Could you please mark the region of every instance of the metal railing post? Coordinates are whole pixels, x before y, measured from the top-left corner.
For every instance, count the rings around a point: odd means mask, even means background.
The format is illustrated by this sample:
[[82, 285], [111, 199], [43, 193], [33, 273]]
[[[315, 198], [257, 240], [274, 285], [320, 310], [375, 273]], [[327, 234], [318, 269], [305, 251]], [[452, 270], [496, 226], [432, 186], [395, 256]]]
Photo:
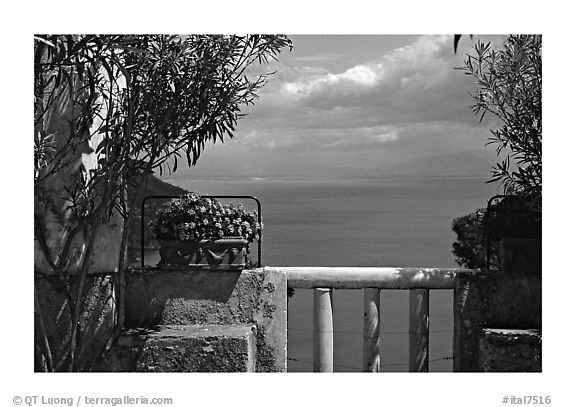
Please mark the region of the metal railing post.
[[380, 328], [380, 289], [376, 288], [364, 288], [364, 317], [363, 340], [363, 372], [379, 372], [380, 366], [379, 340]]
[[313, 299], [313, 372], [333, 372], [333, 323], [332, 288], [315, 288]]
[[429, 289], [411, 289], [409, 303], [409, 372], [429, 372]]

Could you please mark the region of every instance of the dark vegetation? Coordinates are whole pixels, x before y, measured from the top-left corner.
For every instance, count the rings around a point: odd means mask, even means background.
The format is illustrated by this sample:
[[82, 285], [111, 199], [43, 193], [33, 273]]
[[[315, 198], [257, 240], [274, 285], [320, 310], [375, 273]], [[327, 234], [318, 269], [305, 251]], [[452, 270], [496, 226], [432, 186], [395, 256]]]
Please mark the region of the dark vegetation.
[[[184, 189], [161, 180], [151, 174], [143, 178], [140, 194], [134, 200], [134, 209], [132, 214], [128, 221], [128, 244], [131, 252], [140, 250], [142, 244], [147, 248], [151, 249], [160, 247], [154, 239], [150, 230], [147, 226], [143, 228], [145, 241], [141, 242], [141, 214], [142, 202], [145, 197], [162, 196], [180, 196], [189, 192]], [[169, 199], [163, 198], [152, 198], [146, 200], [144, 211], [144, 224], [146, 225], [162, 204]], [[135, 188], [130, 188], [128, 193], [130, 198], [136, 193]]]
[[[509, 35], [502, 49], [496, 50], [488, 43], [477, 42], [472, 55], [467, 55], [464, 66], [459, 68], [475, 79], [477, 87], [473, 96], [474, 104], [470, 107], [482, 122], [486, 114], [498, 119], [500, 127], [490, 130], [491, 135], [487, 145], [495, 145], [497, 154], [502, 160], [493, 168], [491, 182], [497, 182], [506, 198], [494, 201], [488, 216], [486, 208], [479, 209], [473, 213], [454, 219], [452, 227], [458, 238], [452, 247], [458, 264], [470, 268], [484, 267], [486, 263], [487, 241], [491, 242], [491, 264], [498, 264], [497, 242], [504, 237], [527, 238], [541, 238], [542, 202], [542, 64], [541, 56], [542, 37], [538, 35]], [[456, 50], [460, 35], [454, 37], [454, 45]]]
[[[34, 40], [34, 222], [35, 255], [42, 258], [48, 269], [35, 271], [53, 274], [59, 290], [64, 290], [70, 321], [70, 334], [64, 346], [67, 362], [61, 370], [78, 371], [77, 353], [82, 348], [86, 333], [82, 321], [86, 302], [84, 284], [93, 263], [95, 242], [109, 223], [121, 224], [120, 254], [117, 260], [119, 275], [115, 291], [117, 308], [116, 329], [110, 340], [118, 336], [124, 321], [124, 285], [132, 223], [128, 220], [136, 218], [144, 186], [143, 178], [153, 172], [176, 171], [179, 163], [196, 164], [206, 145], [224, 141], [233, 136], [244, 107], [255, 103], [258, 90], [264, 86], [272, 73], [263, 69], [248, 69], [267, 63], [292, 45], [285, 35], [188, 35], [35, 35]], [[51, 348], [56, 345], [46, 333], [40, 301], [35, 301], [35, 314], [38, 324], [40, 343], [35, 352], [36, 365], [47, 371], [54, 371]], [[94, 165], [86, 166], [79, 159], [81, 153], [93, 153]], [[62, 232], [53, 228], [49, 221], [58, 217]]]
[[540, 239], [542, 235], [541, 218], [541, 213], [536, 211], [521, 200], [513, 196], [496, 201], [491, 206], [490, 212], [487, 217], [487, 208], [481, 208], [470, 214], [454, 219], [451, 227], [457, 236], [457, 241], [453, 243], [453, 252], [459, 265], [471, 269], [485, 268], [487, 263], [487, 245], [490, 244], [490, 265], [498, 265], [500, 261], [499, 242], [504, 238], [525, 238]]

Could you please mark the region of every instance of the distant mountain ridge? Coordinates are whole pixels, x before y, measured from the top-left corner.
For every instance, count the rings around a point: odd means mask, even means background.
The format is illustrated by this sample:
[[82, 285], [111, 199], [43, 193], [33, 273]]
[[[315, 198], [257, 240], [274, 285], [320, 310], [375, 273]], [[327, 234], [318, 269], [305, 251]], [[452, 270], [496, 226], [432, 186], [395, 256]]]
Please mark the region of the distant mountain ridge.
[[[164, 196], [171, 195], [169, 196], [178, 195], [176, 196], [182, 195], [189, 192], [185, 189], [180, 187], [169, 183], [164, 181], [152, 174], [145, 176], [141, 182], [144, 184], [143, 189], [140, 194], [136, 201], [136, 205], [140, 207], [143, 199], [149, 196], [166, 195]], [[135, 189], [129, 189], [129, 199], [135, 193]]]
[[[131, 253], [131, 260], [138, 256], [141, 245], [141, 235], [142, 231], [141, 216], [141, 209], [143, 200], [147, 197], [156, 196], [179, 196], [190, 192], [185, 189], [171, 184], [160, 179], [153, 174], [149, 174], [143, 178], [140, 182], [144, 184], [140, 193], [135, 202], [135, 211], [128, 221], [129, 235], [129, 250]], [[169, 199], [147, 199], [145, 207], [144, 231], [144, 246], [150, 248], [158, 245], [153, 239], [148, 226], [148, 222], [151, 221], [154, 214], [162, 204]], [[128, 191], [129, 200], [132, 200], [133, 196], [136, 191], [135, 187], [131, 187]]]
[[[265, 167], [244, 167], [240, 166], [233, 171], [227, 170], [223, 167], [208, 167], [194, 173], [194, 179], [211, 180], [233, 180], [238, 179], [247, 180], [269, 179], [288, 180], [364, 178], [399, 176], [407, 176], [411, 177], [426, 176], [481, 176], [489, 177], [492, 164], [489, 158], [483, 158], [482, 153], [462, 152], [423, 157], [396, 164], [380, 163], [379, 168], [345, 167], [333, 164], [323, 165], [322, 163], [308, 162], [304, 165], [297, 165], [289, 161], [278, 161], [273, 168], [269, 170]], [[168, 181], [185, 185], [190, 175], [184, 171], [175, 175]]]
[[451, 153], [437, 156], [419, 158], [403, 163], [388, 167], [382, 171], [388, 175], [430, 176], [489, 176], [492, 165], [489, 161], [472, 153]]

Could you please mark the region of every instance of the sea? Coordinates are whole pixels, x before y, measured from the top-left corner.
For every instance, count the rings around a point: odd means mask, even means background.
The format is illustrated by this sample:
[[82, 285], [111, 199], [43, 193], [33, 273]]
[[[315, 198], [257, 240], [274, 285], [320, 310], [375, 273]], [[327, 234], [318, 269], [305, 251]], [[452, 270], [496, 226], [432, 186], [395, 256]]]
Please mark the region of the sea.
[[[357, 179], [270, 179], [264, 178], [204, 180], [165, 180], [189, 190], [206, 195], [247, 195], [256, 197], [261, 201], [264, 227], [261, 251], [263, 266], [458, 267], [451, 249], [456, 236], [451, 227], [453, 219], [485, 206], [488, 199], [496, 193], [496, 187], [480, 177], [382, 177]], [[334, 325], [334, 371], [360, 372], [362, 364], [362, 341], [363, 297], [362, 290], [334, 290], [333, 301]], [[408, 372], [408, 292], [404, 290], [381, 290], [381, 308], [380, 371]], [[312, 372], [312, 291], [298, 289], [288, 301], [288, 372]], [[452, 294], [450, 290], [432, 290], [430, 294], [430, 372], [452, 372], [452, 337], [453, 333]], [[251, 200], [234, 200], [249, 209], [257, 208]], [[251, 248], [253, 258], [257, 259], [257, 246]]]

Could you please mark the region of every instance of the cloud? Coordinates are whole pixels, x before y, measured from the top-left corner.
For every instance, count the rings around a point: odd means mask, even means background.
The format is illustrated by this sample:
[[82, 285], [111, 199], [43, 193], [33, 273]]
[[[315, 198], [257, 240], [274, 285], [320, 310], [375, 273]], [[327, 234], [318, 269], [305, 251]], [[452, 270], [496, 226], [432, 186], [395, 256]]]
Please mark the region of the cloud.
[[336, 106], [364, 105], [393, 96], [398, 93], [411, 93], [429, 90], [438, 86], [446, 77], [452, 68], [450, 64], [453, 58], [447, 58], [444, 51], [451, 47], [450, 36], [425, 36], [418, 39], [414, 44], [397, 49], [381, 58], [354, 66], [341, 73], [332, 73], [328, 72], [320, 75], [316, 72], [311, 75], [302, 74], [297, 80], [284, 82], [281, 89], [287, 98], [298, 99], [307, 105], [325, 108]]
[[268, 84], [259, 92], [260, 98], [255, 105], [243, 110], [248, 115], [238, 122], [235, 139], [206, 152], [218, 166], [226, 167], [228, 162], [249, 167], [262, 167], [263, 172], [275, 170], [278, 162], [285, 162], [296, 167], [319, 165], [351, 167], [376, 168], [384, 163], [388, 165], [426, 156], [471, 151], [494, 156], [494, 151], [484, 146], [489, 134], [489, 128], [496, 126], [487, 120], [479, 126], [478, 119], [468, 107], [473, 102], [468, 92], [475, 87], [470, 78], [454, 68], [462, 65], [467, 51], [466, 43], [461, 44], [458, 54], [454, 55], [451, 36], [422, 36], [411, 44], [343, 69], [339, 72], [328, 69], [330, 65], [320, 66], [307, 66], [314, 61], [299, 60], [303, 65], [284, 65], [281, 59], [273, 62], [269, 68], [277, 71]]
[[330, 141], [322, 145], [321, 148], [329, 150], [344, 150], [348, 151], [355, 150], [362, 150], [386, 148], [389, 143], [398, 140], [398, 132], [395, 128], [367, 127], [362, 128], [356, 128], [352, 134], [349, 134], [345, 137], [335, 137], [335, 141]]
[[[273, 68], [279, 71], [262, 91], [260, 101], [252, 108], [247, 110], [248, 116], [241, 125], [239, 129], [257, 130], [269, 137], [276, 133], [288, 138], [291, 131], [297, 137], [296, 132], [306, 129], [308, 134], [317, 134], [319, 129], [331, 129], [342, 137], [357, 140], [354, 135], [359, 134], [366, 128], [373, 127], [376, 134], [381, 127], [406, 127], [410, 124], [452, 122], [475, 126], [478, 120], [467, 107], [473, 102], [468, 93], [474, 86], [470, 78], [454, 68], [463, 64], [465, 48], [460, 51], [464, 53], [454, 55], [451, 36], [421, 36], [413, 43], [376, 58], [351, 67], [343, 72], [331, 72], [324, 68], [301, 66], [283, 67], [281, 63]], [[273, 143], [279, 148], [296, 143]], [[348, 145], [349, 141], [343, 140], [333, 145]], [[344, 128], [347, 132], [338, 132]]]
[[262, 91], [260, 102], [249, 113], [257, 120], [282, 117], [301, 126], [315, 127], [319, 125], [324, 126], [329, 122], [333, 126], [350, 126], [346, 123], [355, 122], [364, 127], [368, 125], [386, 125], [409, 122], [451, 120], [473, 123], [476, 119], [465, 107], [473, 102], [466, 91], [473, 89], [473, 82], [460, 71], [453, 68], [463, 64], [464, 55], [453, 55], [451, 36], [423, 36], [411, 45], [400, 48], [379, 58], [356, 65], [342, 72], [330, 72], [324, 68], [302, 66], [288, 67], [276, 66], [277, 74]]
[[297, 62], [303, 62], [308, 63], [313, 62], [317, 62], [334, 61], [339, 60], [348, 59], [349, 57], [345, 55], [337, 53], [320, 53], [320, 54], [308, 56], [292, 57], [291, 60]]
[[304, 76], [297, 81], [291, 82], [286, 82], [283, 84], [282, 91], [286, 96], [298, 99], [324, 97], [329, 96], [348, 95], [352, 94], [359, 95], [363, 94], [365, 90], [375, 86], [378, 82], [380, 73], [374, 67], [366, 65], [357, 65], [339, 74], [327, 73], [323, 75], [314, 75]]
[[376, 126], [374, 127], [364, 127], [342, 128], [337, 129], [320, 127], [312, 129], [304, 128], [280, 128], [273, 131], [265, 130], [252, 130], [238, 139], [238, 144], [250, 149], [306, 151], [349, 150], [358, 150], [381, 149], [398, 139], [398, 130], [389, 126]]
[[472, 150], [484, 150], [489, 133], [489, 123], [483, 126], [447, 121], [428, 121], [424, 122], [389, 125], [335, 127], [283, 127], [269, 128], [265, 126], [245, 132], [242, 130], [234, 142], [237, 148], [256, 150], [278, 151], [278, 153], [340, 151], [394, 151], [403, 156], [425, 154], [429, 152]]

